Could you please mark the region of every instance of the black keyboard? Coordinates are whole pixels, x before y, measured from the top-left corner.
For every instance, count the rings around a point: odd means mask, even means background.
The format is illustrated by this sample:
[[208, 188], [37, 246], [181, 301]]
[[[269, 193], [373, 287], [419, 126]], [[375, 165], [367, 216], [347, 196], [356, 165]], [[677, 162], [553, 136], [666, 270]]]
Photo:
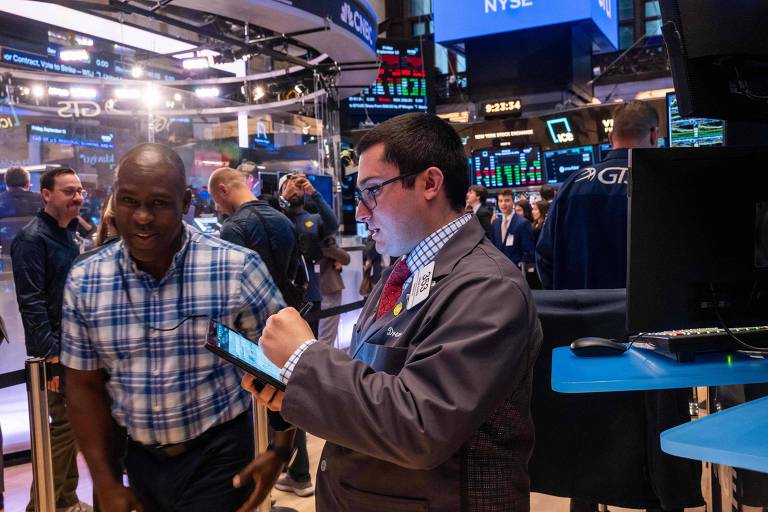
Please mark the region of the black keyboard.
[[[734, 341], [722, 328], [701, 328], [697, 329], [685, 329], [643, 334], [636, 339], [634, 347], [650, 349], [680, 362], [689, 362], [694, 361], [697, 354], [723, 352], [733, 352], [748, 349]], [[731, 333], [747, 344], [760, 348], [768, 349], [768, 326], [758, 326], [754, 327], [742, 327], [730, 328]]]

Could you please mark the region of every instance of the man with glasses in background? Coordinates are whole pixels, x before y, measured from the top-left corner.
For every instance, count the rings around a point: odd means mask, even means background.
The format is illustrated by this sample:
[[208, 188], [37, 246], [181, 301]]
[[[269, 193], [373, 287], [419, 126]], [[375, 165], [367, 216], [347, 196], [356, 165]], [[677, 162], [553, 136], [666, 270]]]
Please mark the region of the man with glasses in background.
[[[59, 167], [45, 172], [41, 177], [40, 184], [44, 207], [14, 238], [11, 248], [11, 258], [18, 304], [25, 333], [26, 350], [29, 356], [46, 358], [56, 371], [59, 367], [61, 328], [61, 308], [66, 277], [73, 262], [80, 252], [75, 234], [78, 224], [78, 218], [86, 193], [76, 172], [68, 167]], [[76, 493], [79, 477], [76, 458], [77, 449], [71, 429], [64, 397], [64, 387], [55, 370], [54, 376], [49, 378], [47, 395], [48, 399], [55, 496], [57, 511], [77, 512], [93, 510], [90, 506], [80, 501]], [[26, 511], [35, 510], [31, 499]]]

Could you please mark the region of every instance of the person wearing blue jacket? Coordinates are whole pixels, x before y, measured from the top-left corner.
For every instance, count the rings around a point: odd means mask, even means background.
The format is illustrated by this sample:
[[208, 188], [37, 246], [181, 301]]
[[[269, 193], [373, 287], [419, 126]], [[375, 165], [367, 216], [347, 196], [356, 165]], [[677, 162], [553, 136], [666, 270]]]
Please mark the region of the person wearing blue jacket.
[[655, 148], [658, 140], [659, 115], [651, 105], [638, 101], [632, 101], [621, 105], [614, 112], [614, 127], [609, 139], [613, 148], [601, 163], [580, 170], [565, 181], [550, 207], [536, 250], [536, 261], [539, 275], [544, 289], [597, 289], [622, 288], [626, 287], [627, 243], [627, 215], [628, 211], [627, 186], [629, 180], [628, 157], [630, 148]]
[[497, 201], [502, 214], [501, 218], [494, 220], [491, 226], [491, 240], [495, 246], [517, 266], [534, 263], [534, 237], [531, 224], [524, 216], [516, 214], [513, 193], [510, 189], [504, 189], [499, 192]]

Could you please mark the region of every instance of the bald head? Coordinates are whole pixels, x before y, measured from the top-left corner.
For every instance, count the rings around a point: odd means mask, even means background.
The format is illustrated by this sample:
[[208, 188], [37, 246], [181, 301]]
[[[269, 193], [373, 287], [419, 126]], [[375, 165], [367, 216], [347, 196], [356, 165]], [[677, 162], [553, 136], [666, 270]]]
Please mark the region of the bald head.
[[245, 175], [238, 170], [227, 167], [223, 167], [215, 170], [210, 177], [208, 187], [211, 192], [220, 185], [223, 184], [229, 187], [236, 188], [247, 188]]
[[237, 208], [244, 203], [256, 199], [249, 189], [246, 179], [246, 175], [239, 171], [228, 167], [224, 167], [215, 170], [211, 175], [209, 179], [208, 188], [215, 203], [218, 210], [227, 215], [232, 215]]
[[186, 176], [184, 164], [178, 154], [172, 149], [164, 145], [151, 143], [144, 143], [133, 147], [121, 158], [116, 171], [116, 182], [129, 178], [137, 172], [150, 173], [171, 181], [182, 196], [186, 187]]

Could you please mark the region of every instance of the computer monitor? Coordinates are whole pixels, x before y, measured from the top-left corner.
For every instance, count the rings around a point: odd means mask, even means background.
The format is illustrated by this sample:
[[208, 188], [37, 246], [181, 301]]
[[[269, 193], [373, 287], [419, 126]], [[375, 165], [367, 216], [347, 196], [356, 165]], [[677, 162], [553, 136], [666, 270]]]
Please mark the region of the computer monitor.
[[[768, 159], [768, 147], [754, 148], [721, 147], [714, 148], [637, 149], [630, 152], [629, 222], [628, 235], [627, 325], [630, 333], [655, 332], [676, 329], [707, 327], [721, 327], [714, 305], [727, 327], [768, 325], [768, 188], [748, 185], [763, 182], [764, 164]], [[723, 196], [723, 176], [737, 168], [743, 185], [735, 198], [720, 202], [715, 200]]]
[[583, 168], [595, 164], [594, 146], [589, 146], [584, 146], [553, 150], [544, 152], [544, 159], [548, 183], [553, 184], [562, 183], [573, 174]]
[[216, 216], [210, 217], [195, 217], [194, 220], [195, 226], [202, 231], [206, 233], [210, 233], [215, 234], [219, 232], [221, 227]]
[[488, 188], [501, 188], [540, 185], [544, 183], [544, 174], [542, 166], [540, 151], [538, 146], [527, 146], [528, 147], [486, 149], [474, 151], [472, 155], [473, 183]]
[[724, 142], [724, 124], [722, 120], [699, 118], [685, 118], [681, 117], [676, 95], [672, 93], [667, 93], [667, 114], [670, 148], [681, 147], [721, 146]]

